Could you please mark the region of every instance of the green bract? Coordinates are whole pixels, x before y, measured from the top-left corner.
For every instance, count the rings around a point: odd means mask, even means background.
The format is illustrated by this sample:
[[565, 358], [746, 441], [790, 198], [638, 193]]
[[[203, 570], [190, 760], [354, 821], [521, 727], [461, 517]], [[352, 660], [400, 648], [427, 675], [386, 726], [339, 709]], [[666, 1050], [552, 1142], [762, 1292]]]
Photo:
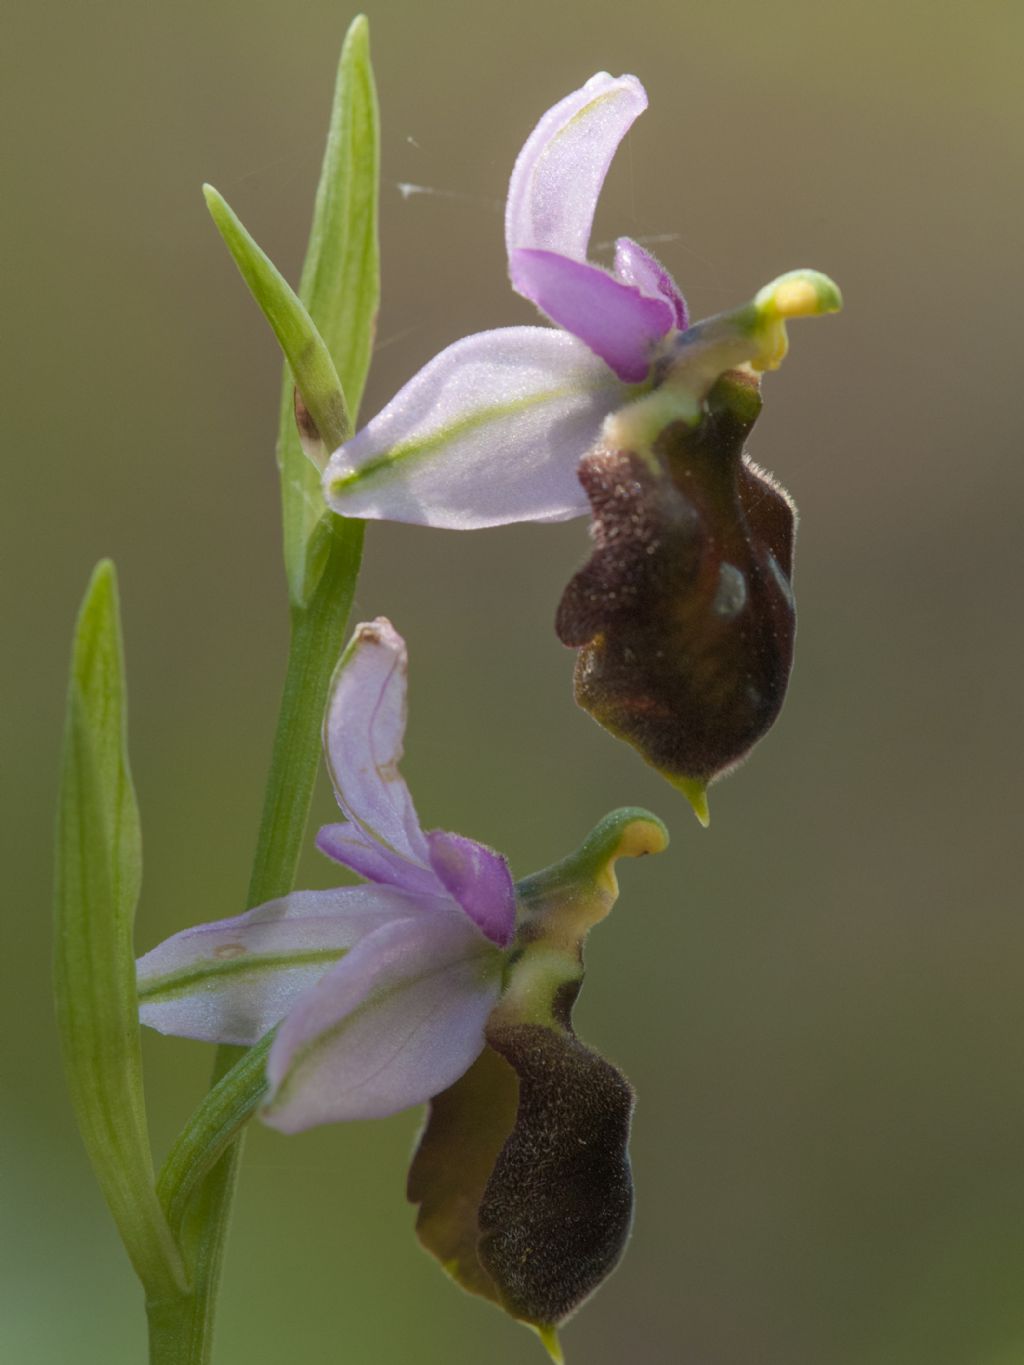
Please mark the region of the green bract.
[[[361, 16], [353, 22], [343, 46], [306, 258], [297, 295], [212, 185], [203, 187], [212, 216], [254, 297], [274, 331], [289, 364], [284, 377], [277, 449], [281, 478], [286, 571], [293, 601], [300, 604], [310, 601], [331, 542], [345, 523], [325, 512], [317, 465], [348, 436], [355, 422], [367, 374], [380, 296], [377, 220], [379, 164], [379, 114], [370, 58], [367, 21]], [[352, 522], [347, 536], [354, 544], [362, 533]], [[305, 427], [305, 451], [295, 416]], [[294, 389], [301, 395], [303, 407], [296, 410]]]

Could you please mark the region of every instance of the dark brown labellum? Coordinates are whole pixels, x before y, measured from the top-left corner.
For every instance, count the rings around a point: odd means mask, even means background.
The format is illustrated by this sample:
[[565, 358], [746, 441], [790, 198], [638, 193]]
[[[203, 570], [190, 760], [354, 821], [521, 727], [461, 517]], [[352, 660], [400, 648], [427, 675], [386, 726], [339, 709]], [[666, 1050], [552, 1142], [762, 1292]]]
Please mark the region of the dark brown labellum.
[[619, 1071], [580, 1042], [572, 1029], [572, 1011], [584, 978], [583, 946], [590, 929], [607, 915], [617, 897], [616, 861], [658, 852], [668, 844], [665, 827], [646, 811], [627, 807], [605, 816], [575, 853], [516, 885], [522, 917], [507, 963], [503, 994], [487, 1021], [483, 1053], [457, 1082], [433, 1099], [409, 1174], [408, 1197], [419, 1206], [416, 1229], [422, 1243], [464, 1289], [486, 1298], [536, 1329], [554, 1361], [562, 1361], [556, 1330], [616, 1266], [628, 1239], [634, 1203], [628, 1148], [633, 1091]]
[[671, 779], [691, 779], [703, 785], [738, 762], [768, 729], [781, 710], [793, 657], [795, 613], [791, 584], [795, 514], [790, 498], [743, 454], [743, 443], [761, 407], [756, 381], [734, 371], [716, 382], [697, 427], [678, 422], [664, 428], [648, 453], [600, 449], [583, 458], [578, 472], [592, 505], [594, 549], [590, 561], [568, 584], [557, 613], [556, 630], [564, 644], [580, 648], [574, 679], [577, 701], [611, 732], [633, 744], [647, 760]]
[[515, 1024], [489, 1029], [489, 1044], [512, 1065], [519, 1079], [519, 1103], [515, 1125], [496, 1161], [479, 1208], [478, 1257], [497, 1287], [505, 1307], [515, 1316], [539, 1324], [559, 1324], [595, 1290], [616, 1264], [627, 1242], [632, 1217], [633, 1191], [627, 1148], [633, 1103], [632, 1089], [618, 1070], [584, 1046], [573, 1034], [535, 1024]]

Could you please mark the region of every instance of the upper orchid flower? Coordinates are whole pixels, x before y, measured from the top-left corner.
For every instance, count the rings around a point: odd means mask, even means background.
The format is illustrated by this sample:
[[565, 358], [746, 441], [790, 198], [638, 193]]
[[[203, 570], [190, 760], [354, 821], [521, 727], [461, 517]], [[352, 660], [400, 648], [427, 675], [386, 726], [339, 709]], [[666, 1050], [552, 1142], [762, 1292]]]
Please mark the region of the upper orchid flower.
[[587, 262], [586, 253], [598, 196], [617, 146], [648, 101], [637, 77], [600, 74], [546, 113], [523, 147], [512, 174], [506, 206], [505, 234], [512, 285], [563, 328], [516, 327], [478, 333], [453, 344], [428, 363], [374, 420], [331, 457], [323, 483], [329, 504], [342, 514], [467, 529], [527, 520], [552, 521], [583, 515], [588, 504], [574, 473], [579, 457], [594, 443], [604, 418], [628, 401], [649, 376], [659, 342], [686, 323], [685, 304], [670, 275], [640, 246], [626, 237], [617, 243], [614, 274]]
[[559, 327], [512, 327], [477, 333], [451, 345], [426, 365], [368, 425], [332, 455], [324, 474], [325, 497], [335, 511], [351, 517], [395, 520], [456, 529], [472, 529], [520, 521], [557, 521], [585, 514], [589, 501], [576, 475], [580, 458], [601, 441], [607, 418], [659, 393], [659, 410], [694, 423], [709, 389], [724, 371], [740, 366], [775, 368], [785, 353], [785, 319], [838, 307], [836, 287], [815, 272], [794, 272], [762, 290], [748, 307], [689, 328], [685, 303], [670, 273], [630, 238], [619, 238], [610, 273], [585, 259], [597, 200], [617, 146], [648, 101], [636, 76], [599, 73], [544, 114], [519, 154], [510, 181], [504, 226], [511, 284]]
[[180, 932], [139, 959], [141, 1021], [163, 1032], [225, 1043], [252, 1044], [283, 1019], [268, 1058], [266, 1122], [291, 1133], [319, 1123], [391, 1114], [435, 1095], [462, 1075], [484, 1046], [484, 1026], [501, 993], [504, 953], [515, 928], [515, 894], [507, 864], [500, 855], [465, 837], [422, 829], [399, 769], [405, 725], [407, 660], [404, 643], [386, 619], [360, 626], [340, 661], [325, 721], [325, 754], [344, 822], [323, 827], [316, 842], [324, 853], [368, 879], [368, 884], [321, 891], [299, 891], [235, 917]]

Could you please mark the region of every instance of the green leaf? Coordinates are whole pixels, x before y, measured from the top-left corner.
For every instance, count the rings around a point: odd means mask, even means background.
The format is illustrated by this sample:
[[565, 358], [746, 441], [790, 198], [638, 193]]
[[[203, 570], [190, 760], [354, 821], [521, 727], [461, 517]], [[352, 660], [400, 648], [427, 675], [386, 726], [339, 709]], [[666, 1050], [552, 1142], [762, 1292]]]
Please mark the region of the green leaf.
[[55, 973], [57, 1019], [66, 1073], [78, 1124], [94, 1169], [134, 1267], [151, 1297], [179, 1293], [186, 1283], [180, 1257], [156, 1195], [144, 1105], [132, 930], [141, 879], [141, 841], [138, 812], [128, 766], [125, 730], [125, 690], [116, 580], [113, 564], [106, 560], [95, 569], [77, 621], [69, 688], [57, 831]]

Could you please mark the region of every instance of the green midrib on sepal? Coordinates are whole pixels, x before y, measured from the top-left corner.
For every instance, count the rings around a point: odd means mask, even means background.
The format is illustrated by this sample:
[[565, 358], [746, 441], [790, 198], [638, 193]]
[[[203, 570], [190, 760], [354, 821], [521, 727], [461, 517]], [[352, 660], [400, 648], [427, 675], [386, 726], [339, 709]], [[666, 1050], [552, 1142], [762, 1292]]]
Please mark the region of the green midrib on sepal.
[[304, 952], [248, 955], [205, 963], [181, 972], [173, 973], [139, 984], [138, 994], [139, 1004], [150, 1004], [180, 997], [198, 985], [205, 985], [223, 979], [312, 966], [327, 966], [343, 957], [348, 949], [312, 949]]
[[331, 479], [329, 492], [337, 494], [344, 493], [415, 459], [427, 456], [445, 448], [455, 441], [493, 422], [514, 416], [533, 407], [568, 397], [579, 390], [575, 386], [567, 386], [484, 409], [417, 441], [411, 441], [393, 448], [349, 473]]

